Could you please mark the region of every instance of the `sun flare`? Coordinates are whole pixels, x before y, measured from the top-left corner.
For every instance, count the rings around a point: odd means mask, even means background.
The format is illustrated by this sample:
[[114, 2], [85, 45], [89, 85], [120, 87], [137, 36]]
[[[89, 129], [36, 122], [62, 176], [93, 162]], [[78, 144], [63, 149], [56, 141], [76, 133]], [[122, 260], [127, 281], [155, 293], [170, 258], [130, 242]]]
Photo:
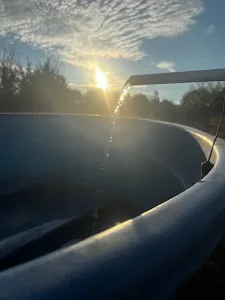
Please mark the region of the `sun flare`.
[[107, 79], [105, 74], [97, 67], [96, 70], [96, 77], [97, 87], [103, 89], [104, 91], [107, 87]]

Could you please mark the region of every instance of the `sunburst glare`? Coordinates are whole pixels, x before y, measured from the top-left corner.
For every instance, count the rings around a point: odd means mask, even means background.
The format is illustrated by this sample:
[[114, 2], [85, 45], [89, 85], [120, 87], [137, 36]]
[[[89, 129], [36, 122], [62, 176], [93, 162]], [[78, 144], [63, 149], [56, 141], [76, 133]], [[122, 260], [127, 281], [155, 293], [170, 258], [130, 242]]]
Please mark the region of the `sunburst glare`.
[[106, 75], [100, 70], [101, 69], [97, 67], [96, 70], [96, 77], [97, 87], [103, 89], [104, 91], [107, 87], [107, 80]]

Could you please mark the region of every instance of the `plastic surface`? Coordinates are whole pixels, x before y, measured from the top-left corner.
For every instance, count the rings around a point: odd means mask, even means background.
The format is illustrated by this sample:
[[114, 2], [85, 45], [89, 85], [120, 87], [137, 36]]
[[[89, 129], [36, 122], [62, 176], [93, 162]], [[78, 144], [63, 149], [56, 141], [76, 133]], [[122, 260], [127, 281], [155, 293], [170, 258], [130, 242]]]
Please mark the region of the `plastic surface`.
[[[1, 288], [0, 299], [123, 299], [128, 298], [145, 299], [163, 299], [169, 297], [174, 290], [206, 257], [224, 236], [225, 214], [225, 179], [225, 143], [218, 139], [213, 157], [215, 165], [211, 172], [203, 179], [182, 193], [133, 219], [73, 246], [68, 247], [26, 264], [0, 273], [0, 284]], [[193, 138], [200, 143], [205, 153], [210, 149], [210, 136], [191, 128], [157, 122], [139, 121], [134, 128], [134, 138], [138, 131], [138, 126], [144, 131], [147, 126], [166, 132], [174, 132], [174, 139], [181, 135], [184, 139], [191, 137], [190, 142]], [[193, 142], [193, 148], [179, 157], [167, 148], [167, 161], [189, 183], [197, 178], [197, 174], [200, 170], [200, 164], [194, 172], [187, 167], [198, 157], [204, 157]], [[160, 159], [160, 151], [153, 143], [155, 138], [151, 138], [152, 153], [157, 150]], [[171, 146], [173, 139], [169, 139], [165, 141]], [[178, 169], [178, 162], [182, 162], [182, 166]], [[163, 158], [163, 150], [161, 151], [161, 158]], [[165, 135], [165, 139], [169, 136]]]
[[[205, 155], [193, 137], [179, 128], [154, 122], [126, 119], [118, 120], [117, 133], [113, 141], [110, 158], [106, 163], [104, 175], [101, 174], [102, 163], [105, 159], [105, 151], [109, 138], [109, 132], [110, 120], [101, 117], [91, 116], [57, 115], [5, 115], [0, 117], [0, 138], [5, 146], [0, 148], [1, 168], [5, 172], [0, 172], [0, 200], [1, 204], [0, 217], [0, 240], [50, 221], [78, 216], [104, 202], [117, 201], [119, 208], [121, 200], [137, 207], [141, 213], [178, 194], [195, 183], [199, 179], [201, 162], [205, 160]], [[104, 197], [97, 197], [96, 188], [103, 187]], [[186, 157], [192, 152], [192, 159]]]

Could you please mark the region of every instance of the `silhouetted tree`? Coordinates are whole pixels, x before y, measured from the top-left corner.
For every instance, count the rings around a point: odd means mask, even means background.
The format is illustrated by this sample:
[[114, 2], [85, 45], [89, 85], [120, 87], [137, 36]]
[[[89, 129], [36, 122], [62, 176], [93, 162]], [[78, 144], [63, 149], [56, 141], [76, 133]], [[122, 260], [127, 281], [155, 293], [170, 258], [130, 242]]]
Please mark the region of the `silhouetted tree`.
[[77, 104], [82, 101], [83, 97], [80, 91], [70, 89], [63, 75], [61, 75], [56, 67], [52, 66], [48, 59], [44, 64], [38, 66], [33, 70], [31, 65], [29, 62], [24, 70], [24, 68], [20, 69], [21, 78], [19, 87], [20, 91], [19, 97], [22, 110], [28, 111], [47, 112], [76, 112], [77, 108], [78, 108]]
[[83, 108], [83, 112], [90, 114], [99, 114], [104, 115], [109, 114], [108, 104], [106, 94], [103, 90], [99, 89], [95, 88], [97, 89], [89, 89], [84, 95]]
[[180, 106], [174, 104], [173, 102], [166, 99], [163, 99], [161, 103], [160, 104], [159, 108], [160, 114], [160, 119], [164, 121], [173, 122], [178, 122], [182, 120], [182, 119], [180, 114], [182, 113], [180, 107]]
[[125, 98], [123, 106], [121, 108], [121, 115], [135, 117], [141, 117], [145, 118], [149, 117], [151, 108], [150, 103], [148, 97], [144, 94], [138, 94], [131, 97], [129, 95]]
[[[33, 67], [29, 61], [24, 67], [16, 61], [14, 48], [7, 56], [5, 50], [0, 60], [0, 111], [3, 112], [47, 112], [70, 113], [101, 114], [99, 115], [111, 116], [116, 108], [120, 94], [118, 91], [104, 91], [100, 89], [89, 89], [83, 94], [78, 90], [70, 88], [65, 78], [53, 64], [48, 60], [37, 66]], [[134, 95], [127, 95], [120, 110], [120, 115], [125, 116], [156, 119], [165, 121], [182, 123], [197, 127], [209, 132], [214, 133], [219, 119], [225, 93], [225, 83], [214, 83], [193, 85], [191, 89], [183, 95], [179, 106], [168, 100], [160, 98], [158, 91], [154, 91], [154, 95], [148, 96], [142, 93]], [[222, 127], [222, 136], [225, 131]]]
[[218, 123], [222, 107], [223, 101], [225, 94], [225, 85], [220, 83], [214, 84], [210, 83], [206, 84], [197, 85], [184, 95], [181, 100], [181, 108], [186, 116], [188, 123], [192, 125], [214, 133], [215, 131], [215, 127]]
[[6, 54], [6, 50], [3, 49], [3, 53], [1, 58], [0, 61], [0, 111], [12, 111], [16, 110], [16, 108], [17, 104], [15, 100], [15, 96], [19, 93], [19, 88], [18, 90], [20, 79], [19, 73], [20, 67], [16, 63], [15, 56], [15, 52], [13, 47], [12, 50], [8, 53], [10, 54]]

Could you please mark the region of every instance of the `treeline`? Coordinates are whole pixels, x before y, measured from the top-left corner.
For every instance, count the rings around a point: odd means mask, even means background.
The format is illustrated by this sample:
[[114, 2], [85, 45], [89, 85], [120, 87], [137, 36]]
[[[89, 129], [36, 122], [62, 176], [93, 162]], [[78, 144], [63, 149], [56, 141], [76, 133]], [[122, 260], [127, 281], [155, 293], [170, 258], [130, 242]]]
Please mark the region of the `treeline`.
[[[75, 113], [98, 114], [110, 116], [115, 109], [119, 96], [119, 92], [105, 92], [99, 89], [91, 89], [82, 94], [79, 90], [71, 89], [65, 78], [49, 60], [44, 63], [34, 67], [28, 62], [25, 67], [15, 62], [14, 55], [3, 55], [0, 61], [0, 112], [40, 112], [63, 113]], [[219, 83], [215, 84], [205, 84], [193, 86], [182, 98], [179, 105], [177, 105], [167, 99], [162, 99], [156, 90], [149, 98], [146, 94], [127, 95], [120, 112], [121, 116], [148, 118], [184, 124], [200, 128], [209, 132], [214, 133], [219, 120], [225, 93], [225, 84]]]

